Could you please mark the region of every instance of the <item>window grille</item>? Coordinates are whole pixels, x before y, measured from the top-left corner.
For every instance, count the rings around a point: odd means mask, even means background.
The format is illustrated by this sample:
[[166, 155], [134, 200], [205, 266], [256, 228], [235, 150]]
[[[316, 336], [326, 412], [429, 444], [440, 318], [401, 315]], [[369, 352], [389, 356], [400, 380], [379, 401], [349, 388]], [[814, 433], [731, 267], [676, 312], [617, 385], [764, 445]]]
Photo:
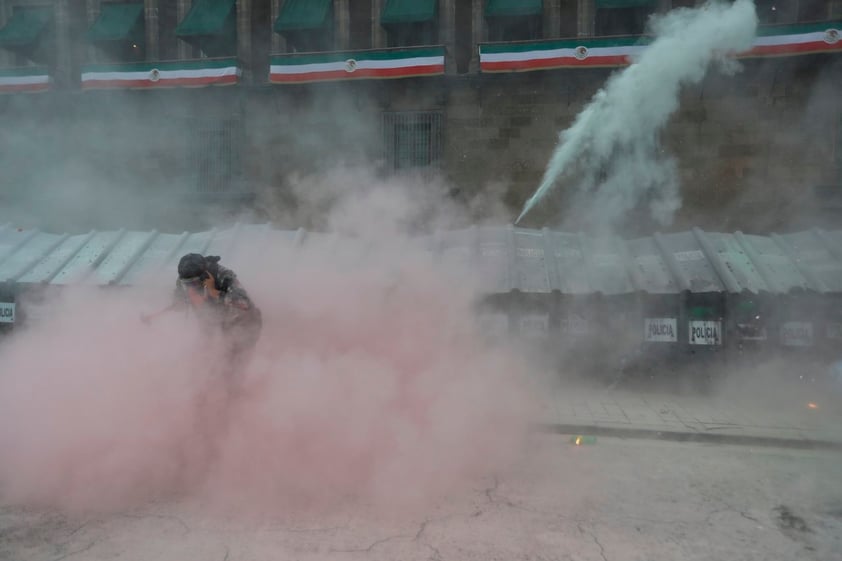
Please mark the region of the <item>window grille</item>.
[[383, 126], [384, 158], [388, 167], [391, 171], [399, 171], [417, 168], [431, 168], [439, 165], [442, 157], [442, 114], [438, 112], [392, 112], [383, 114]]
[[239, 119], [229, 118], [218, 120], [204, 120], [198, 119], [192, 121], [193, 138], [191, 154], [191, 169], [194, 170], [196, 181], [196, 193], [213, 196], [231, 194], [237, 191], [240, 165], [240, 149], [242, 142], [241, 128]]

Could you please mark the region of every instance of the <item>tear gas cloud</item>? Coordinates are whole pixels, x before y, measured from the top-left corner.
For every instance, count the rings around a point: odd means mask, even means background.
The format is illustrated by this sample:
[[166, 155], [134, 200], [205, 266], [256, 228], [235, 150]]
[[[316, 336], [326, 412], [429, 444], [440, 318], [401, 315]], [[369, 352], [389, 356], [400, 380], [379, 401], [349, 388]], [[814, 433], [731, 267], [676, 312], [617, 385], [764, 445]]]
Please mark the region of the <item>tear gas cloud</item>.
[[[505, 216], [501, 194], [486, 190], [461, 209], [447, 199], [447, 184], [411, 179], [381, 181], [365, 169], [344, 167], [333, 162], [329, 169], [267, 180], [257, 205], [279, 225], [329, 231], [337, 237], [310, 236], [303, 251], [255, 241], [221, 257], [237, 272], [263, 313], [264, 331], [250, 363], [241, 372], [243, 394], [228, 402], [218, 370], [219, 349], [199, 337], [195, 318], [175, 314], [145, 327], [138, 316], [167, 303], [176, 271], [166, 271], [134, 287], [109, 290], [70, 287], [41, 304], [39, 321], [0, 343], [0, 450], [0, 496], [9, 501], [78, 511], [126, 509], [157, 499], [196, 497], [213, 505], [250, 512], [329, 508], [350, 501], [372, 502], [386, 511], [423, 504], [469, 485], [477, 477], [504, 470], [518, 455], [528, 423], [536, 419], [532, 392], [539, 367], [511, 342], [489, 344], [477, 330], [474, 305], [482, 290], [477, 272], [434, 261], [419, 243], [421, 234]], [[657, 38], [637, 63], [613, 76], [562, 137], [539, 189], [524, 208], [524, 214], [567, 177], [578, 183], [568, 211], [598, 226], [609, 225], [642, 201], [650, 201], [653, 215], [666, 224], [680, 204], [675, 163], [661, 151], [657, 135], [677, 107], [680, 87], [700, 82], [712, 62], [733, 70], [728, 53], [749, 47], [757, 22], [750, 0], [738, 0], [731, 5], [712, 2], [696, 10], [675, 10], [652, 23]], [[78, 152], [65, 159], [71, 167], [43, 165], [45, 190], [26, 194], [33, 219], [56, 231], [69, 230], [55, 213], [75, 209], [74, 224], [88, 220], [87, 228], [147, 227], [163, 209], [184, 220], [190, 210], [175, 204], [171, 191], [146, 191], [143, 158], [132, 169], [104, 171], [90, 155], [92, 143], [102, 162], [117, 154], [128, 160], [138, 139], [162, 152], [178, 154], [174, 129], [140, 129], [121, 136], [107, 123], [78, 135]], [[324, 111], [331, 135], [304, 125], [288, 128], [307, 132], [305, 152], [328, 159], [337, 153], [368, 162], [367, 148], [380, 142], [362, 110]], [[638, 333], [627, 333], [628, 341], [578, 340], [563, 351], [564, 375], [582, 369], [595, 359], [605, 360], [638, 341]], [[268, 118], [265, 123], [247, 123], [251, 143], [259, 145], [280, 127]], [[52, 129], [45, 121], [18, 135], [33, 146]], [[137, 97], [112, 92], [115, 112], [140, 104]], [[20, 207], [2, 205], [0, 215], [20, 225]], [[156, 112], [136, 106], [133, 125]], [[107, 189], [126, 183], [122, 193], [102, 198]], [[266, 218], [257, 215], [243, 218], [248, 223]], [[344, 153], [330, 142], [354, 148]], [[65, 193], [58, 205], [52, 193]]]
[[[174, 313], [147, 327], [138, 316], [169, 302], [176, 271], [166, 271], [135, 287], [117, 290], [69, 287], [41, 304], [36, 324], [13, 335], [2, 347], [3, 374], [0, 378], [0, 493], [7, 501], [75, 510], [130, 508], [150, 500], [195, 497], [216, 506], [250, 512], [288, 512], [296, 509], [329, 508], [354, 499], [388, 509], [411, 507], [465, 486], [475, 477], [502, 470], [516, 457], [530, 417], [530, 389], [523, 376], [530, 370], [520, 355], [504, 345], [489, 346], [477, 331], [473, 308], [479, 289], [474, 273], [434, 262], [427, 252], [403, 232], [422, 206], [411, 193], [392, 183], [389, 196], [371, 180], [364, 189], [346, 183], [331, 212], [335, 229], [346, 237], [309, 239], [305, 251], [253, 241], [222, 260], [234, 269], [264, 314], [264, 331], [251, 361], [241, 372], [242, 395], [228, 400], [218, 368], [220, 357], [214, 342], [200, 338], [194, 317]], [[376, 217], [363, 211], [375, 207]]]
[[632, 65], [612, 76], [570, 126], [560, 134], [560, 142], [551, 158], [538, 189], [526, 202], [518, 222], [565, 177], [576, 186], [564, 213], [596, 228], [612, 227], [626, 213], [647, 200], [652, 217], [661, 224], [668, 225], [681, 204], [677, 166], [673, 158], [663, 152], [658, 135], [679, 106], [679, 94], [683, 86], [700, 82], [713, 62], [728, 70], [735, 70], [735, 63], [728, 55], [750, 49], [758, 23], [752, 0], [737, 0], [732, 4], [714, 0], [694, 9], [676, 9], [651, 20], [650, 27], [656, 37]]

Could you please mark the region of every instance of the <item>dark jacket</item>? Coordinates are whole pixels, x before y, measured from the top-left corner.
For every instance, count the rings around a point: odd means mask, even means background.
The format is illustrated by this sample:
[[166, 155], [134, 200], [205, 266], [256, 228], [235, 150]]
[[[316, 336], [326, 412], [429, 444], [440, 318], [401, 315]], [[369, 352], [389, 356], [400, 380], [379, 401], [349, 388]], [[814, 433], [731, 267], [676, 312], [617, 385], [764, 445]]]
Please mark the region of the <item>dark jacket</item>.
[[[208, 261], [207, 271], [214, 280], [214, 287], [220, 294], [219, 300], [208, 298], [205, 303], [203, 312], [217, 320], [223, 329], [229, 329], [239, 327], [258, 327], [263, 323], [260, 311], [255, 305], [233, 271], [219, 264], [218, 259], [210, 257]], [[189, 306], [190, 302], [188, 290], [177, 280], [175, 294], [175, 301], [178, 306]]]

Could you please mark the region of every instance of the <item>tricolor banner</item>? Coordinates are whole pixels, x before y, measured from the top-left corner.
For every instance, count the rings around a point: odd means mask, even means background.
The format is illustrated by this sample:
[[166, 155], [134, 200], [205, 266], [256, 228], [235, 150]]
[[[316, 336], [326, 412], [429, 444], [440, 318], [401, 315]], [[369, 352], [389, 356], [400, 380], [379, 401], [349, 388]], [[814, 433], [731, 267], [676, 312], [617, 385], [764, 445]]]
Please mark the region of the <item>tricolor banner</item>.
[[[632, 57], [642, 52], [650, 39], [645, 37], [618, 37], [612, 38], [579, 39], [522, 43], [484, 44], [479, 46], [481, 72], [513, 72], [561, 68], [586, 67], [615, 67], [629, 65]], [[761, 27], [750, 51], [738, 54], [737, 58], [750, 58], [772, 56], [781, 56], [842, 51], [842, 21], [788, 26]]]
[[98, 64], [82, 66], [81, 87], [86, 90], [95, 89], [136, 89], [186, 87], [199, 87], [213, 85], [230, 85], [238, 83], [241, 72], [235, 57], [220, 59], [205, 59], [182, 61], [165, 61], [145, 63], [110, 64]]
[[10, 68], [0, 69], [0, 93], [36, 92], [40, 92], [48, 90], [50, 86], [50, 79], [46, 68], [36, 67], [21, 67], [19, 68]]
[[342, 80], [398, 78], [439, 75], [444, 73], [445, 47], [422, 47], [411, 49], [394, 49], [331, 53], [289, 54], [272, 56], [269, 77], [271, 83], [298, 83]]
[[781, 27], [760, 28], [752, 50], [738, 56], [742, 57], [783, 56], [838, 51], [842, 51], [842, 22], [833, 22]]
[[631, 56], [641, 53], [646, 46], [640, 44], [640, 37], [623, 37], [606, 39], [588, 39], [568, 41], [550, 41], [535, 43], [484, 44], [479, 46], [481, 72], [512, 72], [573, 67], [614, 67], [628, 64]]

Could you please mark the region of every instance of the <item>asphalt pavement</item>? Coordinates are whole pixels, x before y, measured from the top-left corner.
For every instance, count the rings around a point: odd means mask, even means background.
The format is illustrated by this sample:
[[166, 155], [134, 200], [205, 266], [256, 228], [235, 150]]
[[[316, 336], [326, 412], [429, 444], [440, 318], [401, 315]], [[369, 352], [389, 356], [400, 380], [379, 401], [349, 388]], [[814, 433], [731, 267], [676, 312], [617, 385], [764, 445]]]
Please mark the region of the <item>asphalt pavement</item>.
[[842, 414], [839, 393], [801, 381], [731, 380], [704, 391], [632, 383], [619, 388], [550, 376], [543, 385], [533, 419], [537, 430], [530, 434], [515, 465], [476, 477], [460, 489], [417, 508], [406, 509], [341, 500], [318, 512], [280, 503], [272, 514], [211, 512], [196, 498], [182, 497], [140, 505], [130, 510], [72, 515], [45, 508], [0, 505], [0, 560], [28, 561], [173, 560], [266, 561], [292, 560], [579, 561], [813, 560], [842, 561]]
[[479, 478], [463, 489], [420, 510], [395, 512], [352, 502], [321, 512], [304, 512], [281, 505], [276, 516], [260, 518], [209, 515], [202, 505], [190, 500], [154, 503], [121, 512], [72, 518], [55, 512], [14, 507], [0, 508], [0, 559], [20, 561], [183, 560], [240, 561], [326, 560], [601, 561], [802, 560], [835, 561], [842, 559], [842, 489], [838, 470], [842, 456], [836, 451], [741, 446], [598, 437], [580, 445], [559, 434], [533, 434], [519, 463], [508, 471]]

